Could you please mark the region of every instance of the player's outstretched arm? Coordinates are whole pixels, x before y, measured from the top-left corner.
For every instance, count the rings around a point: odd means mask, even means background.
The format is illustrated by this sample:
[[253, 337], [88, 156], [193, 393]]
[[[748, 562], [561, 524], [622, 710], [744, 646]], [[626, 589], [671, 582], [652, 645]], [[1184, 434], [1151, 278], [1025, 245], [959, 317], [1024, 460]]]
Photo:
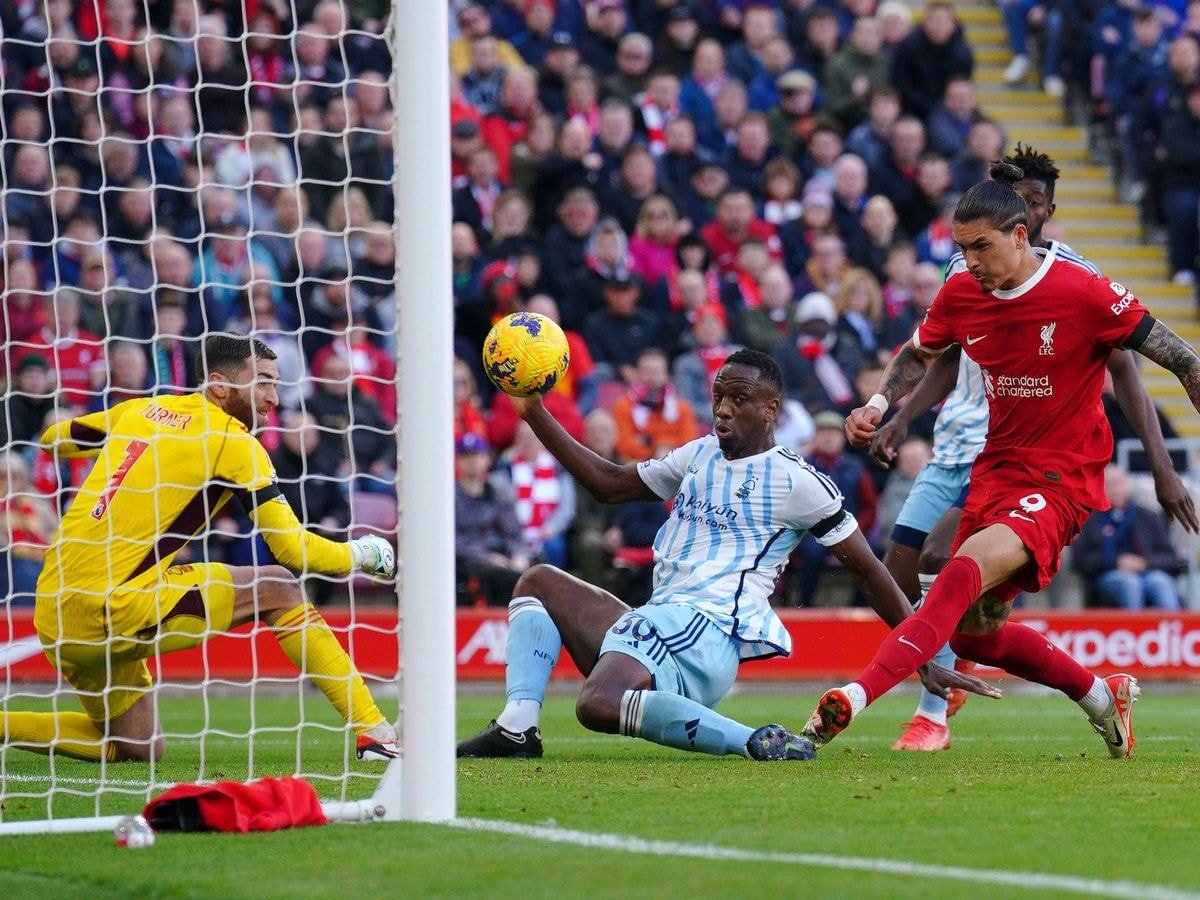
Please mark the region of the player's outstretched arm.
[[926, 372], [926, 360], [935, 355], [922, 351], [911, 341], [905, 344], [888, 363], [883, 373], [880, 391], [867, 405], [854, 409], [846, 420], [846, 436], [852, 446], [865, 447], [873, 440], [877, 427], [886, 409], [908, 394], [919, 382]]
[[252, 506], [246, 502], [248, 515], [259, 530], [272, 553], [281, 564], [295, 572], [315, 572], [334, 575], [342, 575], [360, 571], [373, 576], [390, 577], [395, 572], [395, 553], [390, 544], [378, 537], [368, 536], [346, 543], [332, 541], [305, 529], [281, 494]]
[[1131, 355], [1126, 352], [1114, 352], [1110, 357], [1108, 367], [1113, 379], [1115, 397], [1123, 413], [1143, 443], [1154, 480], [1157, 498], [1165, 514], [1193, 533], [1200, 531], [1200, 527], [1192, 499], [1186, 485], [1175, 471], [1169, 454], [1165, 447], [1157, 412], [1140, 376]]
[[660, 498], [649, 489], [638, 474], [636, 464], [619, 465], [601, 457], [571, 437], [546, 409], [539, 397], [523, 398], [513, 397], [512, 401], [519, 415], [528, 423], [546, 448], [600, 502], [614, 503], [632, 500], [655, 500]]
[[108, 426], [110, 411], [101, 411], [58, 422], [47, 428], [40, 438], [42, 448], [65, 459], [97, 457], [108, 435]]

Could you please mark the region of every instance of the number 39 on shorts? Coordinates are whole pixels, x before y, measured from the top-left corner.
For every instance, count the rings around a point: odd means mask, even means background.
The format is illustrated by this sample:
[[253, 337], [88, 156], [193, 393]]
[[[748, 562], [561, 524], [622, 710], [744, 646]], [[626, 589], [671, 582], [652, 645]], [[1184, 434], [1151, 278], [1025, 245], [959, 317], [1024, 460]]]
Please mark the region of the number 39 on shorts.
[[[1032, 493], [1018, 500], [1019, 507], [1027, 514], [1035, 513], [1042, 510], [1046, 507], [1047, 502], [1042, 494], [1038, 493]], [[1028, 519], [1028, 515], [1024, 515], [1014, 510], [1010, 512], [1010, 517], [1020, 518], [1024, 518]]]

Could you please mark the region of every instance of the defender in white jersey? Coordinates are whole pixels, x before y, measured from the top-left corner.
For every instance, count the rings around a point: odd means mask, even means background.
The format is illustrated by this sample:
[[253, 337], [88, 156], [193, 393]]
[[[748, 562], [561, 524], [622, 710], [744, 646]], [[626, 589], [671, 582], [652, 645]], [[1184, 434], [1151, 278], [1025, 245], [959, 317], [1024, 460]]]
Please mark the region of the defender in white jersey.
[[[912, 611], [908, 601], [871, 550], [833, 483], [790, 451], [775, 444], [772, 428], [781, 407], [782, 379], [778, 364], [765, 353], [740, 349], [718, 371], [713, 390], [714, 433], [669, 452], [664, 458], [621, 466], [604, 460], [571, 438], [537, 400], [513, 402], [544, 444], [583, 485], [604, 502], [658, 499], [671, 502], [671, 516], [656, 536], [654, 590], [648, 604], [634, 611], [617, 598], [552, 566], [538, 565], [521, 575], [510, 606], [505, 709], [495, 721], [458, 746], [458, 756], [541, 756], [542, 748], [538, 719], [550, 674], [564, 645], [586, 679], [576, 709], [579, 721], [591, 730], [635, 736], [680, 749], [763, 760], [812, 759], [812, 744], [773, 724], [754, 730], [712, 710], [733, 684], [739, 663], [792, 652], [790, 636], [768, 601], [774, 584], [803, 533], [809, 531], [838, 557], [883, 619], [894, 627]], [[994, 694], [983, 682], [934, 667], [921, 675], [932, 689], [944, 692], [952, 685]]]
[[[968, 490], [971, 467], [984, 445], [988, 423], [988, 410], [980, 368], [956, 347], [936, 360], [907, 403], [878, 433], [870, 454], [880, 464], [888, 468], [912, 421], [944, 400], [934, 426], [933, 459], [919, 475], [897, 519], [885, 556], [885, 565], [914, 604], [919, 602], [947, 561]], [[1128, 352], [1114, 352], [1109, 362], [1116, 398], [1147, 449], [1159, 499], [1165, 511], [1193, 531], [1198, 526], [1189, 493], [1170, 463], [1154, 408]], [[1013, 186], [1029, 207], [1029, 239], [1032, 246], [1041, 247], [1095, 275], [1100, 270], [1065, 244], [1043, 239], [1043, 227], [1055, 213], [1054, 192], [1059, 171], [1050, 157], [1020, 143], [1005, 160], [1021, 168], [1025, 176]], [[892, 750], [937, 750], [949, 747], [950, 737], [947, 721], [966, 698], [957, 692], [950, 702], [924, 691], [913, 718]], [[946, 279], [966, 268], [960, 251], [948, 261]], [[956, 663], [948, 647], [936, 660], [946, 667]]]

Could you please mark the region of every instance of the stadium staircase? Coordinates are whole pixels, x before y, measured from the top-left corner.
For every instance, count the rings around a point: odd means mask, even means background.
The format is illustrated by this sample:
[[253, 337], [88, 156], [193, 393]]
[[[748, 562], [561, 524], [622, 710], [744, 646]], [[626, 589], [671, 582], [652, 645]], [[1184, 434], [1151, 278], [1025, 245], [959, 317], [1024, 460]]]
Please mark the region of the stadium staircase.
[[[1196, 318], [1196, 301], [1193, 287], [1171, 284], [1164, 245], [1146, 243], [1136, 204], [1119, 202], [1114, 172], [1108, 166], [1091, 163], [1086, 127], [1065, 123], [1064, 103], [1041, 90], [1036, 72], [1031, 71], [1024, 83], [1011, 87], [1004, 82], [1003, 72], [1011, 58], [1002, 17], [996, 6], [987, 0], [953, 4], [976, 56], [975, 79], [981, 108], [1004, 127], [1010, 148], [1019, 140], [1053, 156], [1062, 173], [1056, 191], [1058, 236], [1091, 260], [1108, 276], [1130, 287], [1157, 316], [1193, 345], [1200, 344], [1200, 325]], [[1182, 437], [1200, 438], [1200, 420], [1175, 377], [1148, 362], [1141, 367], [1149, 392]]]

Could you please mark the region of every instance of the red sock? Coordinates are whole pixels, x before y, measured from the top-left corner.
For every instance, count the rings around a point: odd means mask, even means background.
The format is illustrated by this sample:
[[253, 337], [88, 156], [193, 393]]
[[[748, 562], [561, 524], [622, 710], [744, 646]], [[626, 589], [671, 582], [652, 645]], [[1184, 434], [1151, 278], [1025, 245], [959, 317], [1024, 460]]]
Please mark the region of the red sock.
[[1052, 644], [1039, 632], [1020, 623], [1010, 621], [996, 633], [978, 635], [956, 634], [951, 640], [951, 646], [955, 653], [977, 662], [1002, 668], [1013, 675], [1060, 690], [1073, 700], [1077, 701], [1087, 694], [1094, 682], [1094, 675], [1065, 652]]
[[881, 645], [871, 663], [855, 681], [864, 688], [869, 703], [874, 701], [930, 660], [952, 635], [964, 613], [981, 593], [981, 575], [977, 562], [967, 557], [955, 557], [941, 570], [920, 609], [894, 629]]

